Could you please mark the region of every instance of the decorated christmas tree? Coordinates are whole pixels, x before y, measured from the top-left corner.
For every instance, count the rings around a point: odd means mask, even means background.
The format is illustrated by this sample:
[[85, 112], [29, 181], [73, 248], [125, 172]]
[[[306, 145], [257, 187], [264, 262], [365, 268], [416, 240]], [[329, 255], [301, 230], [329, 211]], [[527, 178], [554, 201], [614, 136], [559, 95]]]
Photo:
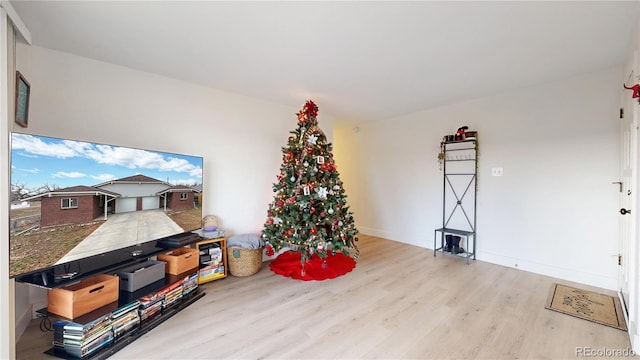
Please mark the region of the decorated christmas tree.
[[344, 189], [334, 162], [331, 143], [327, 143], [326, 136], [319, 127], [317, 121], [318, 107], [311, 101], [307, 101], [298, 114], [298, 122], [296, 130], [290, 132], [287, 145], [282, 149], [283, 160], [277, 182], [273, 184], [274, 198], [268, 209], [268, 215], [262, 234], [267, 252], [270, 256], [284, 248], [301, 252], [302, 271], [304, 275], [304, 264], [314, 253], [323, 258], [340, 253], [357, 258], [358, 252], [355, 244], [357, 231], [355, 227], [353, 215], [349, 210]]

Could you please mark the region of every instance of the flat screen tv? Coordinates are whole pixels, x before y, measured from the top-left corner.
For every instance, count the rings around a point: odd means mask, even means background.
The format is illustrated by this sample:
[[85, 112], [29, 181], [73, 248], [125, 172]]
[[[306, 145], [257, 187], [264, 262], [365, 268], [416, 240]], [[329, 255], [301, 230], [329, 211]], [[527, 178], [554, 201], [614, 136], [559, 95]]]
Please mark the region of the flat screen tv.
[[12, 133], [10, 140], [11, 169], [10, 244], [10, 277], [15, 277], [64, 264], [80, 264], [82, 259], [95, 259], [96, 255], [108, 253], [201, 228], [202, 175], [203, 163], [202, 157], [18, 133]]

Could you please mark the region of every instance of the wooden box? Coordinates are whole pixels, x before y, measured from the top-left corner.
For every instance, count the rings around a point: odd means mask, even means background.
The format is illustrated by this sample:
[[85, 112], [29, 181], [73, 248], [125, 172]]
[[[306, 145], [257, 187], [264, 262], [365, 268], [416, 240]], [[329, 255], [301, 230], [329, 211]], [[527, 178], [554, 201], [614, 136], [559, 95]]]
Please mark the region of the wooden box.
[[92, 277], [81, 280], [80, 282], [59, 288], [51, 289], [48, 292], [48, 302], [47, 309], [50, 313], [70, 319], [76, 318], [118, 300], [119, 292], [119, 281], [117, 276], [104, 274], [100, 274]]
[[199, 254], [198, 250], [184, 247], [173, 250], [171, 253], [157, 255], [158, 260], [166, 262], [165, 271], [167, 273], [176, 275], [198, 267], [199, 263]]

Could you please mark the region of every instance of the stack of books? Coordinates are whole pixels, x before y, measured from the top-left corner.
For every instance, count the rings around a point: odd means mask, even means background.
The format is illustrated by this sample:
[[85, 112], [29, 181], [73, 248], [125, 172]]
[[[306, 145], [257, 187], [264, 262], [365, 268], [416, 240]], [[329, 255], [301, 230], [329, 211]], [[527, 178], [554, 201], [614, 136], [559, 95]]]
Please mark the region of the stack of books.
[[177, 281], [165, 287], [158, 291], [158, 293], [162, 294], [163, 298], [162, 305], [163, 309], [167, 309], [179, 303], [183, 296], [183, 286], [184, 278]]
[[139, 309], [140, 305], [140, 301], [137, 300], [122, 307], [111, 313], [112, 325], [113, 332], [115, 339], [122, 335], [135, 328], [140, 322]]
[[224, 267], [222, 250], [219, 243], [210, 243], [208, 244], [203, 244], [199, 246], [200, 265], [199, 274], [199, 279], [200, 283], [206, 282], [215, 279], [224, 275]]
[[86, 357], [112, 343], [114, 338], [112, 328], [111, 314], [106, 314], [86, 324], [81, 324], [64, 320], [59, 320], [54, 323], [54, 347], [59, 350], [62, 350], [71, 356], [81, 358]]
[[198, 275], [197, 273], [193, 273], [185, 278], [183, 282], [183, 297], [185, 297], [198, 288]]
[[155, 317], [155, 315], [161, 314], [164, 297], [165, 296], [156, 292], [142, 297], [138, 300], [140, 304], [139, 311], [140, 318], [141, 322], [149, 321]]

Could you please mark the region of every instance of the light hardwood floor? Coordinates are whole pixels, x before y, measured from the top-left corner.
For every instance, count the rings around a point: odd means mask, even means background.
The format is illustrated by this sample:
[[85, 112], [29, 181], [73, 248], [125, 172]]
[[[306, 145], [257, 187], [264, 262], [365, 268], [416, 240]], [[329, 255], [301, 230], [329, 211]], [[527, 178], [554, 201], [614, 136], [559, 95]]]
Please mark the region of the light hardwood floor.
[[[359, 240], [361, 254], [356, 268], [345, 276], [321, 282], [303, 282], [273, 274], [266, 263], [258, 274], [242, 278], [230, 277], [203, 285], [207, 293], [203, 298], [114, 355], [112, 359], [528, 359], [555, 359], [576, 358], [576, 347], [589, 347], [593, 349], [628, 349], [630, 345], [626, 332], [548, 310], [543, 307], [551, 285], [556, 282], [616, 295], [612, 292], [474, 260], [468, 265], [461, 259], [440, 255], [434, 258], [432, 250], [364, 235]], [[52, 333], [41, 333], [36, 320], [18, 343], [18, 359], [49, 358], [41, 352], [50, 347]]]

